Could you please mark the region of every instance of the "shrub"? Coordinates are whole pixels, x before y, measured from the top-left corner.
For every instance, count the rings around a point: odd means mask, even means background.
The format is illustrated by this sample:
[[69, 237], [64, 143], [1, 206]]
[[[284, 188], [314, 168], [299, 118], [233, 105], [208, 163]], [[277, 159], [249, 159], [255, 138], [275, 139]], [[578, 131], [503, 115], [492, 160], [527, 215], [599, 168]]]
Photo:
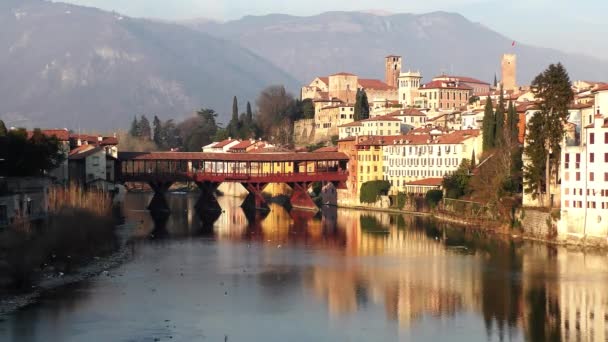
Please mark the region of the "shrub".
[[390, 182], [383, 180], [379, 180], [377, 181], [371, 181], [363, 183], [361, 187], [360, 196], [360, 201], [363, 203], [375, 203], [380, 195], [387, 195], [390, 188]]
[[396, 204], [397, 208], [402, 209], [404, 209], [403, 208], [407, 202], [407, 196], [405, 193], [401, 192], [399, 192], [396, 197]]
[[429, 205], [433, 208], [435, 208], [439, 202], [443, 199], [443, 192], [440, 190], [430, 190], [425, 194], [425, 199]]

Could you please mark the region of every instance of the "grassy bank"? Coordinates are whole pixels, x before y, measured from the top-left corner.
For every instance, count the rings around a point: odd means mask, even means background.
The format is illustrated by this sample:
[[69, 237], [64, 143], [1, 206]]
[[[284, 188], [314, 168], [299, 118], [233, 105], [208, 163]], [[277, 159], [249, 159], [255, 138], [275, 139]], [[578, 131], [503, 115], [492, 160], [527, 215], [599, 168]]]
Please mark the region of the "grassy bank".
[[0, 288], [17, 290], [28, 288], [43, 276], [59, 276], [72, 271], [77, 267], [85, 264], [95, 257], [107, 255], [118, 247], [118, 241], [115, 234], [116, 223], [111, 214], [111, 200], [107, 194], [94, 192], [86, 192], [74, 186], [66, 188], [54, 188], [49, 193], [49, 218], [42, 222], [24, 224], [11, 227], [0, 234]]

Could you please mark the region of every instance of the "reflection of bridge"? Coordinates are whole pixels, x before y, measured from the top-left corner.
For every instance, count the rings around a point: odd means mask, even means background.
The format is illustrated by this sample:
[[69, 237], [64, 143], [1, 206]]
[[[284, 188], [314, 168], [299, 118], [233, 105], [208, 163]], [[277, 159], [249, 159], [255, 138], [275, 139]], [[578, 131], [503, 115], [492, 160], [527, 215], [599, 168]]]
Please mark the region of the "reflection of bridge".
[[193, 182], [197, 184], [201, 192], [198, 204], [200, 209], [215, 210], [220, 209], [214, 194], [221, 183], [228, 182], [241, 183], [249, 193], [244, 205], [254, 206], [258, 209], [266, 209], [267, 205], [262, 193], [265, 187], [270, 183], [286, 183], [292, 188], [291, 205], [296, 208], [318, 209], [307, 192], [313, 182], [333, 183], [336, 188], [345, 188], [348, 156], [340, 152], [284, 153], [239, 153], [167, 152], [123, 152], [118, 154], [117, 180], [121, 182], [143, 182], [149, 184], [156, 194], [151, 206], [166, 204], [163, 194], [176, 182]]

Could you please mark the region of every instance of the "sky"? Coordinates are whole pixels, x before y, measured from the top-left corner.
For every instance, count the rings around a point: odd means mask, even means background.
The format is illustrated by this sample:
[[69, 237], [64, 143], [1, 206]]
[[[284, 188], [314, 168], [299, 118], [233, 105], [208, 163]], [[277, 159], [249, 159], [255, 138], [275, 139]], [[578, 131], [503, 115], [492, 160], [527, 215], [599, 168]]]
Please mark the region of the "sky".
[[204, 18], [222, 21], [236, 20], [246, 15], [263, 15], [271, 13], [278, 13], [307, 16], [329, 11], [366, 11], [370, 10], [394, 13], [423, 13], [435, 11], [447, 11], [460, 13], [469, 19], [482, 24], [517, 41], [542, 47], [548, 47], [570, 52], [576, 52], [608, 60], [608, 47], [604, 38], [608, 33], [608, 26], [605, 22], [605, 15], [608, 11], [608, 0], [412, 0], [310, 0], [304, 1], [282, 0], [61, 0], [66, 2], [112, 10], [134, 17], [145, 17], [174, 20]]

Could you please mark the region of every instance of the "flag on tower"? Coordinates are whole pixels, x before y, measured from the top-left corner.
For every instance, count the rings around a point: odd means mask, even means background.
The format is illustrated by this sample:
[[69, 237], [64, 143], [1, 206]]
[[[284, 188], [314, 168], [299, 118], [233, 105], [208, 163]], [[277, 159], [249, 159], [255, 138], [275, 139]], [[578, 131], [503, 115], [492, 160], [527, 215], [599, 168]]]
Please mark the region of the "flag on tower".
[[512, 43], [512, 46], [515, 46], [516, 42], [514, 40]]

